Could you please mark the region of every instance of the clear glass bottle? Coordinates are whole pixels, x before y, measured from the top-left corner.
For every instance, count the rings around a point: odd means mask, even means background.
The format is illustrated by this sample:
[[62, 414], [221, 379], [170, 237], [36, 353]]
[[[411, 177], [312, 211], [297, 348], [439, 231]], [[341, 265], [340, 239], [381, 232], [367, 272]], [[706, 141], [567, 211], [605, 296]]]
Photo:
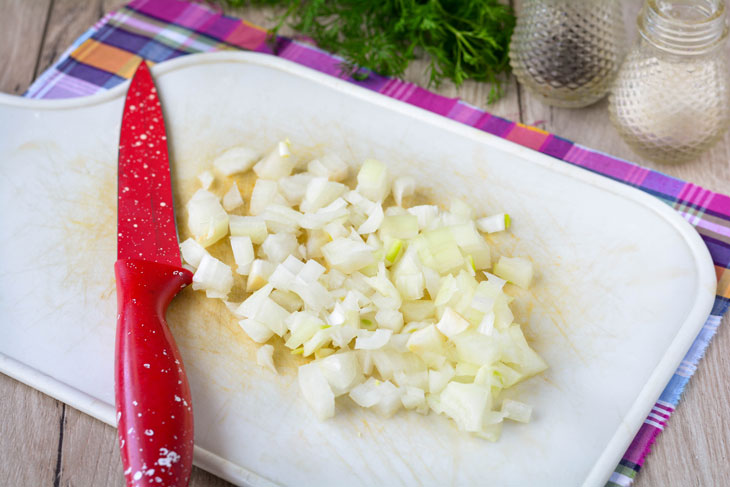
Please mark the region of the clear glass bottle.
[[725, 47], [727, 35], [725, 0], [647, 0], [638, 19], [640, 36], [621, 69], [612, 90], [609, 105], [611, 120], [627, 144], [640, 155], [655, 162], [678, 163], [692, 160], [723, 137], [730, 123], [730, 95], [727, 54]]
[[625, 52], [625, 31], [620, 0], [524, 0], [511, 41], [509, 54], [513, 71], [519, 82], [547, 104], [564, 107], [583, 107], [598, 101], [606, 95], [619, 68]]

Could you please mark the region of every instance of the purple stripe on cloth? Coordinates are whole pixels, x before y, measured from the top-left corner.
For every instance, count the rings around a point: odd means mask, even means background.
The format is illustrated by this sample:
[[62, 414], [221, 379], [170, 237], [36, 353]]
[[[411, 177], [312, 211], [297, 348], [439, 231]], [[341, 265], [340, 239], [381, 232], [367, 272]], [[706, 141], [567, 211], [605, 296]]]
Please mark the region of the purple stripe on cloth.
[[514, 122], [509, 121], [500, 117], [484, 112], [477, 122], [474, 125], [475, 127], [497, 136], [502, 137], [508, 133], [514, 125]]
[[460, 102], [455, 105], [447, 116], [451, 119], [464, 124], [472, 126], [478, 121], [482, 113], [479, 109], [468, 105], [462, 102]]
[[187, 52], [172, 48], [148, 37], [129, 32], [121, 28], [115, 28], [108, 25], [101, 28], [97, 34], [92, 37], [93, 39], [138, 55], [156, 63], [186, 54]]
[[705, 235], [701, 235], [702, 238], [711, 254], [714, 264], [722, 267], [726, 267], [730, 265], [730, 247], [720, 241]]
[[567, 140], [551, 134], [544, 142], [539, 151], [549, 155], [561, 159], [565, 156], [572, 146], [571, 142]]
[[279, 51], [279, 57], [296, 62], [303, 65], [336, 77], [341, 77], [340, 61], [327, 53], [318, 49], [312, 48], [302, 44], [292, 42]]
[[186, 26], [182, 14], [192, 7], [197, 9], [197, 6], [185, 1], [175, 0], [133, 0], [125, 7], [134, 10], [168, 22], [173, 22], [178, 25]]
[[224, 16], [215, 16], [207, 21], [203, 22], [198, 31], [212, 37], [220, 39], [224, 39], [240, 25], [241, 25], [240, 20]]
[[45, 99], [62, 99], [71, 97], [86, 96], [93, 94], [99, 91], [99, 86], [76, 77], [68, 76], [64, 73], [55, 70], [49, 79], [49, 85], [47, 85], [36, 94], [28, 94], [34, 97], [37, 95]]
[[652, 446], [661, 430], [654, 426], [643, 423], [640, 428], [636, 436], [623, 458], [632, 462], [639, 466], [642, 466], [647, 455], [650, 451]]
[[118, 82], [123, 82], [122, 78], [108, 72], [80, 62], [69, 57], [57, 66], [57, 69], [67, 75], [82, 79], [98, 86], [104, 86], [111, 80], [118, 80]]
[[668, 196], [676, 197], [680, 192], [686, 183], [678, 179], [670, 177], [660, 173], [654, 172], [650, 172], [643, 181], [643, 187], [647, 189], [659, 192]]
[[453, 98], [449, 98], [429, 91], [419, 87], [415, 87], [415, 89], [411, 91], [405, 101], [413, 105], [441, 115], [446, 116], [454, 107], [457, 104], [458, 100]]

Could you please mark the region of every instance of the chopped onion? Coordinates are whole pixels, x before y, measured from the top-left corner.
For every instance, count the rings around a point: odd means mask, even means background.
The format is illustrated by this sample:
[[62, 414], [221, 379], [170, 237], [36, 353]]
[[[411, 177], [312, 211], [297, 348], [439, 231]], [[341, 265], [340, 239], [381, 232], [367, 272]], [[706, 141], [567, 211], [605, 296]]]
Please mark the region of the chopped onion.
[[223, 206], [226, 211], [231, 211], [241, 206], [244, 202], [242, 198], [238, 188], [236, 182], [234, 182], [228, 192], [224, 195], [222, 200]]
[[279, 263], [284, 261], [289, 256], [297, 253], [298, 246], [298, 242], [295, 235], [288, 233], [269, 234], [261, 245], [262, 252], [266, 256], [267, 260], [273, 263]]
[[[424, 414], [431, 410], [451, 417], [460, 429], [494, 442], [499, 436], [504, 419], [529, 422], [531, 406], [499, 397], [502, 391], [546, 369], [546, 363], [529, 345], [509, 305], [514, 298], [503, 292], [507, 280], [526, 289], [532, 279], [532, 264], [525, 259], [500, 257], [492, 274], [483, 271], [491, 267], [491, 248], [482, 233], [500, 232], [510, 225], [506, 213], [474, 220], [474, 209], [463, 200], [453, 199], [447, 212], [432, 204], [403, 209], [404, 200], [415, 193], [415, 181], [409, 177], [397, 178], [391, 186], [386, 166], [373, 159], [365, 161], [357, 175], [357, 190], [343, 184], [349, 168], [339, 157], [330, 154], [308, 163], [306, 172], [292, 173], [303, 169], [285, 140], [253, 167], [259, 177], [254, 184], [246, 217], [226, 214], [244, 204], [235, 182], [221, 199], [208, 189], [214, 181], [211, 173], [201, 175], [202, 186], [187, 205], [189, 226], [194, 236], [179, 246], [186, 266], [194, 270], [193, 288], [223, 300], [245, 333], [256, 343], [265, 343], [277, 334], [291, 353], [313, 361], [299, 368], [299, 383], [305, 400], [321, 420], [335, 415], [335, 398], [348, 394], [356, 404], [388, 417], [402, 407]], [[204, 249], [228, 233], [237, 274], [246, 275], [247, 298], [238, 305], [227, 300], [234, 282], [232, 268], [213, 257]], [[214, 161], [215, 170], [224, 176], [250, 169], [258, 155], [246, 148], [232, 148]], [[260, 346], [256, 362], [276, 373], [272, 345]], [[384, 206], [392, 189], [395, 205]], [[501, 410], [493, 410], [494, 401], [502, 401]]]
[[229, 215], [229, 224], [230, 234], [233, 236], [247, 236], [251, 238], [252, 243], [258, 245], [264, 242], [268, 233], [268, 231], [265, 220], [263, 218], [255, 216], [245, 216]]
[[402, 206], [403, 198], [412, 196], [415, 192], [416, 183], [414, 179], [410, 177], [399, 177], [394, 181], [392, 193], [395, 201], [398, 206]]
[[412, 207], [407, 210], [411, 215], [416, 216], [419, 230], [430, 228], [431, 224], [439, 217], [439, 208], [434, 205], [420, 205]]
[[375, 350], [384, 347], [388, 342], [394, 331], [387, 329], [378, 329], [372, 332], [366, 330], [362, 330], [356, 340], [355, 349], [364, 350]]
[[280, 141], [275, 148], [253, 167], [254, 171], [259, 178], [271, 180], [276, 180], [290, 175], [297, 163], [297, 159], [291, 153], [289, 146], [289, 140], [285, 141]]
[[324, 177], [315, 177], [310, 180], [307, 186], [305, 194], [300, 206], [301, 211], [306, 212], [314, 212], [330, 204], [345, 193], [349, 189], [343, 184], [330, 181]]
[[191, 231], [198, 241], [204, 247], [208, 247], [222, 238], [227, 232], [229, 221], [228, 215], [221, 205], [218, 197], [214, 194], [204, 189], [200, 189], [193, 196], [187, 205], [188, 215], [188, 225]]
[[440, 403], [443, 413], [453, 419], [461, 430], [472, 432], [477, 432], [482, 429], [484, 413], [491, 407], [491, 395], [489, 389], [475, 384], [467, 384], [455, 382], [450, 382], [440, 394]]
[[389, 192], [388, 173], [386, 166], [381, 162], [374, 159], [366, 159], [357, 174], [357, 187], [356, 191], [365, 197], [373, 201], [383, 201], [387, 196]]
[[280, 195], [278, 191], [278, 186], [276, 182], [264, 179], [258, 179], [255, 184], [250, 198], [249, 211], [251, 215], [258, 215], [268, 208], [272, 204], [286, 205], [287, 203], [283, 196]]
[[239, 321], [239, 324], [246, 334], [254, 341], [258, 343], [264, 343], [275, 334], [273, 332], [270, 328], [254, 319], [247, 318]]
[[494, 267], [494, 273], [499, 277], [515, 284], [523, 289], [528, 289], [533, 279], [533, 267], [531, 262], [525, 259], [517, 257], [513, 258], [502, 256]]
[[246, 290], [248, 292], [252, 292], [259, 289], [268, 282], [268, 279], [274, 269], [274, 265], [266, 260], [256, 259], [251, 265], [250, 271], [248, 275]]
[[195, 268], [199, 267], [201, 259], [208, 254], [204, 247], [192, 238], [189, 238], [180, 244], [181, 253], [183, 260]]
[[451, 338], [466, 330], [469, 326], [469, 322], [457, 313], [451, 307], [447, 307], [440, 320], [436, 326], [439, 331], [444, 335]]
[[339, 396], [348, 393], [356, 385], [362, 382], [362, 375], [356, 353], [349, 350], [349, 352], [336, 353], [318, 361], [317, 361], [329, 385], [335, 396]]
[[335, 154], [328, 154], [320, 158], [310, 161], [307, 167], [308, 172], [319, 177], [325, 177], [332, 181], [342, 181], [346, 179], [348, 174], [348, 165], [340, 158]]
[[236, 173], [241, 173], [249, 170], [260, 157], [257, 152], [249, 148], [239, 146], [229, 149], [216, 158], [213, 164], [217, 171], [224, 176], [229, 176]]
[[299, 173], [281, 179], [278, 184], [282, 194], [291, 205], [300, 205], [305, 195], [307, 186], [313, 178], [312, 174], [303, 173]]
[[237, 267], [236, 272], [242, 275], [248, 275], [251, 269], [251, 266], [255, 258], [254, 255], [254, 251], [251, 239], [247, 236], [230, 236], [230, 242]]
[[270, 370], [277, 375], [277, 371], [273, 359], [274, 346], [270, 345], [262, 345], [257, 351], [257, 364], [262, 366]]
[[503, 413], [505, 418], [524, 423], [528, 423], [530, 420], [532, 412], [532, 407], [528, 405], [518, 401], [507, 399], [505, 399], [502, 404], [501, 412]]
[[212, 172], [208, 170], [199, 173], [198, 178], [201, 183], [202, 189], [209, 189], [214, 181], [214, 176]]
[[323, 372], [318, 363], [311, 363], [300, 366], [298, 370], [298, 381], [303, 397], [312, 409], [319, 420], [324, 420], [333, 416], [335, 412], [335, 396], [331, 389]]
[[374, 263], [373, 249], [363, 242], [358, 242], [345, 238], [339, 238], [324, 245], [321, 249], [324, 257], [328, 265], [345, 273], [351, 273], [364, 267]]
[[367, 220], [359, 226], [358, 230], [357, 230], [359, 234], [367, 234], [372, 233], [378, 230], [384, 219], [384, 215], [382, 207], [380, 204], [374, 204], [370, 214], [368, 216]]
[[484, 217], [477, 220], [476, 225], [478, 230], [485, 233], [493, 233], [506, 230], [510, 225], [510, 216], [505, 213], [501, 213], [488, 217]]
[[206, 295], [210, 298], [220, 298], [225, 299], [233, 286], [233, 275], [230, 267], [219, 260], [214, 258], [206, 253], [202, 258], [198, 267], [193, 277], [193, 290], [199, 290], [201, 289], [206, 291]]

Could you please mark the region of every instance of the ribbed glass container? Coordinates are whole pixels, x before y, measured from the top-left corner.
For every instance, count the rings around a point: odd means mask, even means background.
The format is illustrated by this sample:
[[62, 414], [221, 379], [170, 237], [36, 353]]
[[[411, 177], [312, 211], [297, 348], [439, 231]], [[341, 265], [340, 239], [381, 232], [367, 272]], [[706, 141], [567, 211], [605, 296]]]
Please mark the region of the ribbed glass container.
[[607, 94], [625, 53], [625, 33], [620, 0], [524, 0], [518, 16], [510, 47], [510, 58], [513, 71], [519, 82], [546, 104], [564, 107], [583, 107], [598, 101]]
[[730, 96], [727, 52], [725, 48], [727, 33], [725, 0], [647, 0], [638, 19], [640, 37], [630, 52], [615, 82], [609, 104], [611, 120], [622, 137], [635, 152], [650, 160], [667, 163], [680, 163], [694, 159], [722, 138], [730, 123]]

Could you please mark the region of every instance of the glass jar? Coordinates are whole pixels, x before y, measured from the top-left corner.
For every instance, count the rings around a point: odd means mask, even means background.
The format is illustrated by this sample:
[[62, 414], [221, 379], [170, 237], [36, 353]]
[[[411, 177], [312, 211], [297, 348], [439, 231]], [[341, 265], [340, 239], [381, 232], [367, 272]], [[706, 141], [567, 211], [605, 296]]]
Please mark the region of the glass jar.
[[657, 162], [678, 163], [692, 160], [722, 138], [730, 123], [730, 100], [727, 53], [724, 48], [727, 35], [725, 0], [647, 0], [638, 19], [640, 37], [628, 56], [618, 75], [609, 103], [611, 120], [622, 137], [633, 150], [643, 157]]
[[625, 49], [625, 33], [620, 0], [524, 0], [518, 16], [509, 51], [512, 69], [519, 82], [547, 104], [564, 107], [583, 107], [598, 101], [606, 95], [622, 61]]

